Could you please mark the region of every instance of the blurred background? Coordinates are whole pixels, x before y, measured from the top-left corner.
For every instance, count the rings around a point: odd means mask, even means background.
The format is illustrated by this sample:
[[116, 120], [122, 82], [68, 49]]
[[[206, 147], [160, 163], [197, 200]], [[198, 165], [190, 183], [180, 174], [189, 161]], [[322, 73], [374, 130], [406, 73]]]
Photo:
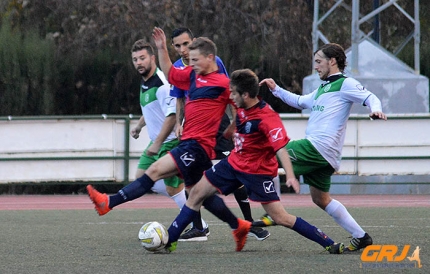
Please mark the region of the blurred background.
[[[183, 0], [179, 1], [167, 0], [74, 0], [1, 0], [0, 8], [0, 116], [45, 115], [116, 114], [140, 114], [138, 95], [140, 78], [132, 66], [130, 49], [136, 39], [145, 39], [152, 44], [151, 31], [155, 25], [164, 29], [170, 43], [170, 34], [173, 29], [183, 26], [189, 27], [196, 36], [207, 36], [217, 44], [218, 52], [230, 73], [235, 69], [249, 68], [255, 71], [260, 78], [273, 77], [281, 86], [301, 95], [303, 78], [312, 73], [312, 29], [314, 0], [277, 1], [273, 0]], [[389, 51], [394, 51], [415, 26], [393, 6], [381, 12], [378, 23], [379, 33], [378, 42]], [[345, 8], [336, 10], [320, 27], [329, 40], [340, 44], [346, 49], [351, 46], [351, 11], [346, 7], [352, 1], [345, 1]], [[430, 1], [420, 1], [420, 21], [421, 33], [420, 56], [420, 74], [430, 77]], [[289, 113], [298, 112], [274, 98], [262, 88], [262, 96], [277, 112]], [[396, 56], [413, 68], [414, 59], [412, 41]], [[361, 0], [359, 12], [368, 13], [374, 9], [375, 0]], [[414, 14], [414, 1], [400, 0], [396, 3], [410, 14]], [[319, 1], [321, 15], [328, 11], [337, 1]], [[374, 29], [374, 21], [370, 20], [359, 27], [365, 32]], [[172, 60], [178, 59], [172, 47], [170, 51]], [[380, 6], [389, 0], [378, 0]]]

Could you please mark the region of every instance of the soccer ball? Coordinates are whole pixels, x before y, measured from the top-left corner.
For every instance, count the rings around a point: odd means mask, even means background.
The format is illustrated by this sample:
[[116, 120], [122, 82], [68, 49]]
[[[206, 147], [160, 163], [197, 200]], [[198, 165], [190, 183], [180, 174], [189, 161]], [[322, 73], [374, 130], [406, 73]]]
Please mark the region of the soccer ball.
[[153, 252], [160, 250], [167, 244], [169, 238], [167, 230], [165, 226], [158, 222], [154, 221], [153, 222], [149, 222], [143, 225], [140, 229], [138, 235], [139, 240], [142, 246], [147, 250]]

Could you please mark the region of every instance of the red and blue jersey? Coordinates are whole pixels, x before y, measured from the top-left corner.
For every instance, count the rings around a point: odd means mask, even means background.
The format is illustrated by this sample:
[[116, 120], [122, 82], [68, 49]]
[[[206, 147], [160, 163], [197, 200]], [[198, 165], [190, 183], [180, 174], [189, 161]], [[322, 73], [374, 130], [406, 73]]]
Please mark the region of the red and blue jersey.
[[193, 71], [191, 67], [177, 68], [172, 66], [169, 72], [169, 83], [183, 90], [188, 90], [188, 94], [184, 110], [184, 119], [183, 132], [181, 140], [194, 139], [203, 147], [211, 159], [215, 158], [214, 148], [216, 143], [216, 135], [223, 115], [224, 115], [226, 106], [232, 102], [229, 98], [230, 93], [229, 86], [229, 78], [224, 74], [217, 72], [213, 72], [206, 75], [198, 75]]
[[245, 109], [241, 108], [237, 109], [235, 141], [235, 146], [228, 158], [228, 162], [237, 170], [246, 173], [253, 174], [268, 175], [275, 177], [278, 173], [278, 162], [276, 157], [276, 153], [279, 149], [283, 149], [290, 140], [279, 116], [266, 102], [262, 101], [249, 109]]
[[[171, 85], [170, 95], [177, 98], [181, 98], [186, 97], [188, 91], [187, 90], [183, 90], [173, 85], [172, 87]], [[218, 68], [219, 73], [223, 73], [224, 74], [228, 77], [228, 73], [225, 67], [225, 66], [220, 58], [221, 57], [216, 56], [216, 61]], [[174, 67], [183, 69], [189, 65], [187, 65], [185, 64], [182, 58], [181, 58], [176, 61], [173, 64]]]

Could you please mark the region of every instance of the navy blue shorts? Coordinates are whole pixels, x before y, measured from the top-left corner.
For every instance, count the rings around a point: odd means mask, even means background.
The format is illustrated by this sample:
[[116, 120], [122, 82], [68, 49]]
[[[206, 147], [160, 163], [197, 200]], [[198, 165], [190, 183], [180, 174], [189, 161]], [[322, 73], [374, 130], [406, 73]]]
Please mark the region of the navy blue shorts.
[[184, 179], [185, 186], [190, 187], [197, 183], [201, 178], [204, 171], [208, 169], [212, 166], [212, 162], [206, 152], [200, 144], [196, 140], [189, 139], [189, 140], [180, 141], [179, 145], [174, 148], [169, 152], [172, 156], [176, 164], [180, 177]]
[[266, 175], [250, 174], [241, 172], [234, 169], [228, 162], [227, 158], [222, 160], [213, 166], [204, 173], [209, 182], [223, 195], [228, 195], [243, 185], [245, 186], [249, 199], [256, 202], [264, 203], [268, 203], [280, 200], [275, 188], [272, 176]]

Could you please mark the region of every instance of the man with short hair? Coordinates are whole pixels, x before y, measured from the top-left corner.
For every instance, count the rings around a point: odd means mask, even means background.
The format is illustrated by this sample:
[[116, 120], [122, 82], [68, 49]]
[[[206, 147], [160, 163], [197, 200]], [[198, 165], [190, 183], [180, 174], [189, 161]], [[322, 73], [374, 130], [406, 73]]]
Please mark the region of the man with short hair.
[[[173, 148], [178, 145], [179, 141], [175, 135], [174, 128], [176, 121], [176, 102], [175, 98], [169, 95], [170, 89], [170, 85], [161, 70], [156, 67], [156, 58], [152, 46], [144, 40], [140, 39], [133, 44], [131, 51], [132, 62], [136, 70], [141, 76], [140, 94], [139, 98], [142, 112], [142, 115], [137, 124], [131, 131], [131, 137], [138, 139], [142, 128], [146, 126], [150, 142], [145, 150], [140, 157], [135, 178], [141, 177], [150, 165]], [[173, 199], [181, 209], [186, 200], [184, 186], [182, 180], [176, 176], [168, 177], [157, 181], [152, 188], [153, 191]]]
[[[172, 45], [180, 57], [177, 61], [173, 63], [173, 67], [184, 68], [189, 65], [189, 45], [193, 42], [195, 38], [192, 32], [189, 28], [181, 27], [173, 30], [171, 37]], [[224, 137], [224, 131], [230, 126], [230, 120], [228, 115], [224, 113], [217, 135], [217, 141], [215, 147], [216, 156], [215, 159], [220, 160], [228, 156], [234, 147], [232, 140]], [[177, 132], [181, 130], [183, 119], [184, 106], [187, 96], [187, 91], [174, 86], [173, 86], [170, 93], [173, 96], [177, 97], [177, 122], [176, 126]], [[181, 241], [194, 241], [195, 239], [199, 240], [205, 237], [205, 233], [209, 230], [198, 221], [200, 216], [198, 216], [196, 221], [193, 222], [191, 228], [185, 231], [178, 240]], [[251, 222], [253, 221], [251, 213], [251, 209], [246, 191], [244, 187], [241, 187], [234, 192], [235, 198], [240, 208], [245, 219]], [[262, 241], [269, 237], [270, 233], [266, 230], [259, 227], [254, 227], [250, 230], [249, 235], [254, 237], [258, 240]], [[228, 76], [227, 71], [221, 59], [217, 56], [215, 56], [219, 73], [222, 73]], [[235, 112], [231, 108], [230, 111]]]
[[[346, 127], [351, 108], [354, 103], [359, 103], [370, 108], [370, 119], [388, 119], [382, 111], [381, 102], [374, 94], [366, 89], [356, 80], [343, 74], [346, 64], [346, 56], [344, 50], [339, 44], [329, 43], [319, 48], [314, 54], [315, 59], [314, 67], [320, 78], [324, 83], [310, 94], [298, 95], [290, 92], [277, 86], [274, 80], [269, 78], [261, 81], [260, 85], [266, 84], [274, 95], [292, 107], [311, 110], [306, 131], [305, 139], [290, 141], [285, 148], [292, 156], [292, 163], [296, 176], [302, 175], [305, 183], [309, 185], [311, 195], [313, 202], [326, 212], [342, 227], [352, 235], [350, 245], [344, 249], [348, 252], [360, 250], [373, 243], [372, 238], [358, 224], [350, 214], [342, 203], [330, 197], [329, 191], [331, 184], [331, 175], [339, 169], [342, 149], [346, 132]], [[262, 218], [267, 224], [271, 223], [266, 215]]]

